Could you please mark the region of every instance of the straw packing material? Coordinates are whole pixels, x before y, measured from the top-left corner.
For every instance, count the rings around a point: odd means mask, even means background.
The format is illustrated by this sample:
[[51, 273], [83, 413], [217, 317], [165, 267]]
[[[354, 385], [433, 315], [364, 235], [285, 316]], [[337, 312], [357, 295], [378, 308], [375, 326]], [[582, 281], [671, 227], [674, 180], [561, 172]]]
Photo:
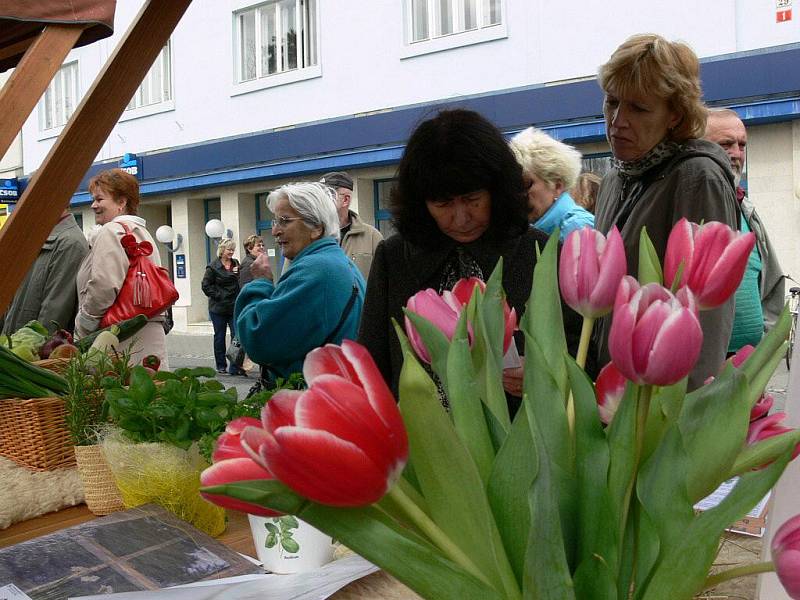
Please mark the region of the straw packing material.
[[165, 443], [137, 443], [130, 441], [121, 431], [114, 431], [104, 438], [101, 445], [107, 461], [112, 471], [125, 506], [129, 508], [152, 502], [162, 506], [184, 520], [212, 536], [217, 536], [225, 530], [225, 510], [206, 501], [199, 495], [201, 471], [208, 466], [201, 456], [195, 443], [187, 451]]

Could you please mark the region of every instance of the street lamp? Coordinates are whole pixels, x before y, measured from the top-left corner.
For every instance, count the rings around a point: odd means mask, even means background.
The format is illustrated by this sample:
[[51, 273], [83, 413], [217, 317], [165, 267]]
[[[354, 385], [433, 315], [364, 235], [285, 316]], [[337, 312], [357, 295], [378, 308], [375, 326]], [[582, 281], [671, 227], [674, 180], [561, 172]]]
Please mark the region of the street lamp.
[[220, 219], [210, 219], [205, 226], [205, 232], [208, 237], [216, 240], [224, 237], [229, 239], [233, 237], [233, 233], [229, 228], [228, 230]]
[[156, 239], [163, 244], [169, 253], [174, 253], [180, 251], [182, 244], [183, 238], [180, 233], [176, 233], [172, 227], [168, 225], [161, 225], [156, 231]]

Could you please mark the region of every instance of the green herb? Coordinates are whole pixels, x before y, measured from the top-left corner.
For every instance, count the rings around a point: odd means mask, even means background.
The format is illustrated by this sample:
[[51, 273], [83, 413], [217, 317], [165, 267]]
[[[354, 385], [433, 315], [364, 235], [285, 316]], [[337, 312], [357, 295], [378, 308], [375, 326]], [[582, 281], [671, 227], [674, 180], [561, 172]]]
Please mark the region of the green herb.
[[265, 527], [268, 533], [265, 539], [265, 548], [269, 549], [280, 543], [281, 546], [280, 553], [281, 558], [284, 551], [295, 554], [300, 551], [300, 546], [297, 541], [293, 538], [293, 530], [299, 528], [299, 522], [293, 515], [285, 515], [280, 517], [274, 517], [269, 521], [265, 522]]
[[78, 355], [70, 360], [64, 374], [67, 384], [67, 392], [64, 397], [65, 405], [65, 422], [73, 444], [77, 446], [97, 444], [98, 431], [107, 420], [107, 412], [104, 400], [104, 388], [113, 387], [121, 387], [130, 377], [130, 368], [128, 364], [130, 356], [130, 349], [113, 355], [103, 355], [91, 361], [87, 360], [87, 355]]
[[208, 368], [182, 368], [173, 372], [159, 371], [154, 378], [163, 383], [157, 386], [142, 366], [136, 366], [131, 369], [130, 385], [127, 389], [120, 385], [107, 388], [105, 396], [111, 418], [134, 442], [164, 442], [186, 449], [207, 434], [219, 434], [233, 417], [237, 399], [236, 388], [226, 390], [220, 382], [213, 378], [215, 370]]

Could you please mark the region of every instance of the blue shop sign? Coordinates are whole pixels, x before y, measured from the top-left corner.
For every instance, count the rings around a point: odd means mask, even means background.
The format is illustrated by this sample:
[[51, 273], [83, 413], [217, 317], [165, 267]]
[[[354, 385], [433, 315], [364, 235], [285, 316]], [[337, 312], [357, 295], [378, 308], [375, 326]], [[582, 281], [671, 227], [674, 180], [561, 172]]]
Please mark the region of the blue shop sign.
[[186, 259], [185, 254], [175, 254], [176, 274], [176, 278], [186, 278]]
[[17, 178], [13, 178], [9, 179], [5, 178], [0, 178], [0, 203], [9, 204], [15, 203], [18, 201], [20, 194], [20, 186]]
[[118, 163], [119, 168], [134, 176], [139, 180], [143, 179], [142, 159], [133, 153], [125, 153]]

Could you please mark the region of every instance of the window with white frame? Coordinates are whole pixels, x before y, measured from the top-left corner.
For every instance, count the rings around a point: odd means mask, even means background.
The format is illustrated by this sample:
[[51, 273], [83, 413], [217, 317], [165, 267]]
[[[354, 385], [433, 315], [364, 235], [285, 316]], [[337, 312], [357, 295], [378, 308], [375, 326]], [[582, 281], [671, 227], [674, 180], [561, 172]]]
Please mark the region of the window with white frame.
[[155, 60], [152, 66], [133, 96], [125, 111], [131, 110], [146, 106], [154, 105], [166, 102], [172, 99], [171, 44], [169, 40]]
[[236, 79], [239, 83], [317, 65], [318, 61], [317, 43], [316, 0], [277, 0], [234, 13], [236, 37], [235, 47], [236, 65]]
[[407, 0], [407, 13], [409, 18], [408, 35], [409, 43], [419, 42], [465, 32], [477, 30], [502, 24], [502, 0]]
[[64, 126], [72, 115], [78, 103], [79, 95], [78, 62], [72, 62], [63, 65], [49, 84], [39, 104], [39, 129], [43, 131]]

